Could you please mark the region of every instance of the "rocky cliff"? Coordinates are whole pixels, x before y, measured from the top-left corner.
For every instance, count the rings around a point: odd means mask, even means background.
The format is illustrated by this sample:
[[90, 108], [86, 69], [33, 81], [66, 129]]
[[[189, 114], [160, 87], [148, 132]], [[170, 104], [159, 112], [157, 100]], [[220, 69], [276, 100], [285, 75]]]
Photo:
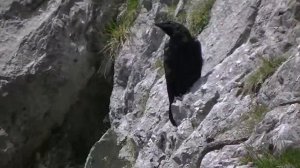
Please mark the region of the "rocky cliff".
[[175, 120], [181, 124], [176, 128], [172, 126], [168, 119], [168, 101], [164, 73], [161, 65], [163, 49], [168, 39], [153, 23], [168, 19], [170, 14], [182, 19], [187, 26], [193, 26], [194, 11], [202, 9], [196, 5], [209, 2], [199, 0], [183, 1], [159, 0], [147, 1], [141, 1], [141, 9], [132, 27], [130, 36], [121, 49], [115, 60], [113, 89], [110, 101], [110, 119], [112, 126], [100, 140], [92, 148], [86, 162], [85, 168], [108, 167], [148, 167], [174, 168], [183, 167], [189, 168], [200, 167], [206, 168], [219, 167], [252, 167], [254, 161], [250, 159], [245, 161], [251, 153], [262, 151], [275, 155], [282, 152], [286, 149], [299, 146], [300, 128], [299, 120], [300, 110], [299, 102], [300, 80], [299, 56], [300, 44], [300, 0], [230, 0], [226, 1], [216, 0], [211, 10], [209, 22], [200, 34], [196, 34], [201, 43], [204, 60], [202, 77], [182, 99], [176, 101], [172, 106]]
[[[292, 148], [300, 147], [300, 67], [300, 0], [294, 0], [126, 0], [7, 0], [0, 3], [0, 168], [57, 168], [62, 167], [109, 168], [132, 167], [189, 168], [238, 167], [242, 168], [257, 166], [256, 159], [265, 153], [275, 157]], [[175, 120], [181, 124], [174, 128], [168, 120], [168, 100], [162, 61], [163, 49], [169, 38], [153, 23], [171, 19], [185, 24], [201, 43], [204, 62], [201, 77], [183, 97], [177, 99], [172, 105]], [[123, 26], [116, 35], [112, 31], [119, 23]], [[110, 124], [105, 122], [109, 111]], [[116, 41], [109, 41], [114, 36]]]
[[80, 0], [8, 0], [0, 2], [0, 125], [0, 168], [45, 167], [83, 167], [84, 162], [90, 148], [105, 131], [108, 124], [102, 122], [108, 111], [108, 107], [112, 86], [112, 72], [104, 77], [102, 72], [98, 71], [99, 65], [105, 61], [104, 57], [99, 52], [103, 46], [101, 34], [105, 26], [116, 15], [118, 7], [122, 1]]

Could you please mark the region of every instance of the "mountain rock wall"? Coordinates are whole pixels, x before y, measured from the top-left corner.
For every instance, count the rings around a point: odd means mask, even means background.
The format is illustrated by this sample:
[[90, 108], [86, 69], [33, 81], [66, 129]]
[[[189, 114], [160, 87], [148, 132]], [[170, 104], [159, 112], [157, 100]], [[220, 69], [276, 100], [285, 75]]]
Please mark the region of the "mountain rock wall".
[[[300, 129], [299, 83], [300, 39], [299, 9], [300, 1], [296, 0], [230, 0], [226, 1], [216, 0], [211, 12], [211, 17], [209, 23], [197, 37], [201, 42], [204, 61], [202, 77], [181, 100], [177, 100], [172, 106], [175, 120], [181, 124], [176, 128], [171, 125], [168, 118], [168, 100], [164, 74], [162, 64], [163, 49], [168, 39], [161, 30], [155, 27], [154, 23], [163, 20], [169, 13], [170, 6], [178, 4], [176, 12], [184, 9], [188, 17], [192, 15], [192, 8], [190, 4], [205, 3], [201, 0], [181, 1], [156, 0], [150, 1], [141, 1], [142, 8], [131, 30], [131, 35], [120, 51], [115, 61], [113, 92], [110, 99], [110, 118], [112, 127], [93, 147], [87, 159], [85, 168], [108, 167], [147, 167], [176, 168], [180, 167], [193, 168], [203, 167], [207, 168], [218, 167], [252, 167], [245, 163], [241, 163], [241, 158], [247, 154], [247, 146], [269, 149], [276, 153], [286, 148], [299, 145]], [[111, 150], [105, 149], [109, 143]]]
[[105, 78], [101, 73], [96, 73], [103, 59], [103, 55], [98, 54], [103, 46], [100, 36], [106, 24], [116, 15], [118, 8], [122, 1], [82, 0], [7, 0], [1, 2], [0, 7], [0, 138], [0, 168], [45, 167], [67, 167], [82, 164], [92, 144], [100, 137], [103, 132], [100, 128], [101, 121], [108, 112], [108, 107], [112, 86], [111, 80], [112, 72]]

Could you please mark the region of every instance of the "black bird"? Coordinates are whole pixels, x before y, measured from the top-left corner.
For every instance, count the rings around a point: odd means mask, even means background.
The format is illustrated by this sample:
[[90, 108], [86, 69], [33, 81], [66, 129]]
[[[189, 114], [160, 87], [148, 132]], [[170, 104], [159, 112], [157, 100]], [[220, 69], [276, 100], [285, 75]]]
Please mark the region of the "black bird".
[[166, 21], [168, 22], [156, 23], [155, 25], [164, 31], [170, 38], [169, 42], [166, 46], [164, 50], [164, 67], [167, 86], [168, 95], [169, 99], [169, 118], [171, 122], [174, 126], [177, 126], [172, 114], [171, 109], [171, 105], [176, 97], [179, 97], [186, 93], [199, 78], [200, 79], [203, 60], [202, 59], [201, 45], [199, 41], [195, 38], [193, 38], [188, 29], [181, 24], [171, 21]]

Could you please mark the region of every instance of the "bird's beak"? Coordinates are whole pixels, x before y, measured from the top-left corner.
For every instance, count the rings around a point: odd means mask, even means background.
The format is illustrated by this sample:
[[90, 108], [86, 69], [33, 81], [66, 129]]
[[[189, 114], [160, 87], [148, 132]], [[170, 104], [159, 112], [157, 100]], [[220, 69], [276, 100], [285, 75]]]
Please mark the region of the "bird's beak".
[[162, 28], [162, 24], [160, 23], [155, 23], [155, 27], [156, 26], [160, 28]]
[[165, 33], [169, 35], [170, 35], [170, 31], [168, 31], [168, 29], [164, 23], [155, 23], [155, 26], [159, 28]]

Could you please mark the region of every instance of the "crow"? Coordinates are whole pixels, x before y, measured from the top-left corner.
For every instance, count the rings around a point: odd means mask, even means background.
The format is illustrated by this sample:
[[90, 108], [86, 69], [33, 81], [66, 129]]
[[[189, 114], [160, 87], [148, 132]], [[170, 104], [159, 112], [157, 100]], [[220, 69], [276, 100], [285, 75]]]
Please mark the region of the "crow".
[[171, 105], [176, 97], [180, 97], [188, 91], [196, 81], [200, 78], [203, 60], [202, 58], [201, 45], [199, 41], [191, 35], [189, 31], [186, 27], [181, 24], [171, 21], [165, 21], [167, 22], [158, 23], [154, 24], [167, 34], [170, 38], [169, 42], [166, 45], [164, 51], [164, 58], [163, 56], [165, 75], [169, 100], [169, 118], [171, 122], [174, 126], [177, 126], [172, 114], [171, 109]]

